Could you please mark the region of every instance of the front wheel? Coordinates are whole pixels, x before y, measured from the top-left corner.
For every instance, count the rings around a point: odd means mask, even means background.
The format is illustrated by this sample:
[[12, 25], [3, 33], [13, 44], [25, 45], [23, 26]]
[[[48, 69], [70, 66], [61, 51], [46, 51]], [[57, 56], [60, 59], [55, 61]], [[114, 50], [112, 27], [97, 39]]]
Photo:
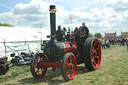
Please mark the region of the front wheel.
[[100, 65], [101, 59], [101, 49], [99, 41], [97, 38], [96, 38], [91, 37], [87, 38], [84, 44], [83, 55], [84, 62], [87, 69], [91, 71], [94, 70], [98, 69]]
[[34, 78], [42, 78], [46, 73], [47, 72], [47, 68], [40, 65], [39, 63], [45, 61], [46, 60], [46, 56], [45, 55], [41, 53], [37, 53], [37, 55], [36, 53], [32, 59], [30, 67], [31, 71], [32, 74]]
[[74, 54], [70, 53], [66, 53], [63, 58], [61, 66], [61, 69], [62, 75], [66, 82], [67, 81], [72, 80], [75, 76], [76, 75], [77, 67], [77, 62]]

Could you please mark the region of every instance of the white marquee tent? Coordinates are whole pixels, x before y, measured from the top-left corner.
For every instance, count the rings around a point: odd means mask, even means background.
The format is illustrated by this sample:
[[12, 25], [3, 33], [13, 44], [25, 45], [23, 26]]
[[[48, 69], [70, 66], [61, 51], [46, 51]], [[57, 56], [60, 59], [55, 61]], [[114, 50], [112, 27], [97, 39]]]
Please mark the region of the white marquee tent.
[[50, 31], [49, 33], [49, 30], [45, 29], [41, 29], [41, 30], [38, 28], [30, 28], [16, 27], [0, 27], [0, 42], [3, 42], [5, 38], [6, 43], [7, 42], [11, 42], [14, 41], [12, 42], [17, 41], [26, 41], [24, 40], [29, 41], [36, 40], [40, 40], [41, 37], [41, 33], [39, 32], [42, 32], [42, 38], [43, 40], [47, 40], [47, 37], [45, 36], [49, 35]]
[[14, 48], [14, 46], [18, 46], [17, 47], [16, 49], [21, 48], [19, 47], [25, 44], [29, 45], [29, 47], [31, 51], [40, 50], [41, 46], [41, 42], [42, 44], [41, 40], [42, 38], [42, 41], [49, 40], [49, 38], [47, 38], [47, 35], [50, 35], [50, 31], [47, 29], [32, 28], [20, 27], [0, 27], [0, 57], [5, 56], [9, 57], [10, 55], [11, 50], [10, 52], [6, 50], [10, 50], [5, 47], [9, 47], [9, 46]]

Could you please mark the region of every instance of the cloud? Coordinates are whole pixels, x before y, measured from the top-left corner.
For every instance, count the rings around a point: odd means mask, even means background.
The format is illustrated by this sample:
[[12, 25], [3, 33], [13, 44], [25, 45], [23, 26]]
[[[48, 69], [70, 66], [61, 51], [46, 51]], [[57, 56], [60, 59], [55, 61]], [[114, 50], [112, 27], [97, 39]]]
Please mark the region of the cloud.
[[[5, 12], [0, 14], [0, 18], [1, 22], [2, 20], [6, 21], [6, 22], [14, 25], [15, 26], [19, 25], [34, 27], [39, 27], [41, 25], [45, 28], [51, 27], [49, 25], [49, 6], [50, 4], [54, 4], [54, 2], [59, 1], [64, 1], [62, 0], [49, 0], [45, 1], [39, 0], [31, 0], [33, 1], [29, 1], [31, 2], [27, 4], [20, 3], [16, 4], [16, 5], [12, 11], [10, 12]], [[69, 11], [67, 11], [64, 9], [65, 8], [59, 5], [56, 6], [57, 10], [57, 24], [62, 24], [66, 22], [64, 21], [68, 19], [67, 16], [69, 15]]]
[[119, 12], [128, 11], [128, 0], [112, 0], [108, 1], [105, 5], [105, 7], [113, 8], [114, 11]]
[[[113, 1], [111, 0], [105, 4], [103, 8], [104, 9], [100, 9], [96, 8], [91, 9], [89, 13], [91, 13], [93, 15], [91, 20], [94, 19], [93, 22], [89, 23], [89, 26], [92, 28], [100, 28], [96, 30], [97, 31], [101, 32], [104, 36], [104, 32], [112, 32], [117, 31], [117, 34], [120, 35], [121, 30], [125, 31], [123, 30], [127, 31], [128, 24], [126, 24], [128, 21], [128, 16], [127, 11], [128, 13], [127, 9], [128, 11], [127, 6], [128, 8], [128, 2], [125, 1], [127, 0], [115, 0]], [[92, 30], [93, 31], [94, 33], [94, 30]]]
[[83, 6], [79, 6], [81, 7], [77, 7], [71, 10], [75, 11], [83, 11], [88, 7]]
[[26, 4], [20, 3], [15, 6], [12, 12], [8, 12], [2, 13], [0, 15], [1, 18], [0, 19], [3, 20], [3, 19], [7, 21], [9, 23], [15, 25], [21, 25], [21, 26], [23, 25], [28, 26], [28, 25], [32, 27], [40, 27], [38, 26], [43, 25], [45, 27], [47, 26], [46, 21], [47, 23], [48, 15], [47, 17], [48, 12], [48, 8], [46, 8], [50, 5], [44, 1], [40, 0], [38, 0], [38, 3], [37, 0], [32, 0], [30, 3]]
[[45, 0], [47, 1], [39, 0], [33, 0], [26, 4], [20, 3], [17, 4], [11, 12], [5, 12], [0, 14], [0, 21], [5, 21], [16, 26], [22, 26], [39, 27], [41, 24], [42, 28], [47, 28], [51, 27], [49, 25], [49, 5], [52, 4], [56, 4], [56, 10], [57, 8], [56, 17], [56, 26], [58, 25], [62, 25], [62, 27], [66, 27], [67, 28], [71, 26], [71, 22], [69, 19], [70, 13], [72, 17], [72, 29], [73, 29], [80, 26], [82, 22], [85, 22], [89, 28], [91, 33], [95, 34], [93, 33], [101, 32], [103, 36], [105, 32], [115, 32], [117, 29], [118, 33], [118, 35], [121, 30], [122, 29], [126, 31], [127, 31], [128, 23], [127, 25], [128, 19], [128, 4], [127, 0], [110, 0], [105, 4], [104, 4], [102, 9], [97, 7], [93, 7], [90, 9], [89, 9], [85, 6], [81, 6], [71, 9], [71, 11], [66, 9], [66, 7], [65, 7], [55, 3], [58, 2], [64, 2], [64, 0]]
[[42, 13], [38, 10], [40, 9], [39, 5], [35, 6], [37, 5], [33, 5], [29, 4], [31, 5], [27, 4], [20, 3], [16, 5], [13, 12], [15, 14], [40, 14]]
[[48, 2], [52, 2], [52, 3], [61, 1], [61, 2], [65, 0], [45, 0]]
[[63, 6], [57, 5], [56, 8], [57, 9], [56, 16], [57, 17], [56, 20], [58, 25], [61, 24], [59, 25], [67, 24], [68, 20], [69, 22], [69, 17], [70, 13], [67, 9], [66, 11]]

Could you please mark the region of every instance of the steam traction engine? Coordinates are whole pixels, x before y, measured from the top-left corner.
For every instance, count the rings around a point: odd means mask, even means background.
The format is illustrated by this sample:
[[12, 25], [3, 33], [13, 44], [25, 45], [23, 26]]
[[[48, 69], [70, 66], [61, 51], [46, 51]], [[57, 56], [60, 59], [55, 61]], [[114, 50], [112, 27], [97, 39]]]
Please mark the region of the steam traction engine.
[[[66, 81], [72, 80], [75, 77], [77, 69], [77, 65], [80, 64], [84, 63], [87, 69], [91, 71], [94, 70], [98, 69], [100, 65], [101, 59], [101, 49], [100, 44], [97, 38], [90, 37], [86, 36], [82, 26], [75, 32], [73, 33], [68, 32], [66, 36], [63, 31], [60, 29], [59, 28], [56, 32], [56, 15], [55, 17], [56, 10], [54, 5], [51, 5], [50, 8], [50, 22], [51, 30], [50, 41], [44, 45], [42, 45], [42, 50], [45, 52], [41, 53], [36, 53], [31, 62], [31, 72], [35, 79], [36, 78], [41, 78], [46, 74], [47, 70], [47, 68], [51, 67], [53, 70], [54, 72], [56, 68], [61, 68], [61, 72], [63, 77], [65, 80]], [[71, 35], [73, 36], [70, 36]]]

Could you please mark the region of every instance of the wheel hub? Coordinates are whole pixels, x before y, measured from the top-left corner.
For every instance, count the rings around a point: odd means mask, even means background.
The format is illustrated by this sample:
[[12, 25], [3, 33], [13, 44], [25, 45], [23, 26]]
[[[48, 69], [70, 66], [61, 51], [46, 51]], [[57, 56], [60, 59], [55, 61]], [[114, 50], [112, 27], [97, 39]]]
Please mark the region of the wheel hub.
[[73, 65], [70, 65], [70, 69], [73, 69]]
[[94, 52], [94, 56], [98, 55], [97, 54], [97, 52]]

